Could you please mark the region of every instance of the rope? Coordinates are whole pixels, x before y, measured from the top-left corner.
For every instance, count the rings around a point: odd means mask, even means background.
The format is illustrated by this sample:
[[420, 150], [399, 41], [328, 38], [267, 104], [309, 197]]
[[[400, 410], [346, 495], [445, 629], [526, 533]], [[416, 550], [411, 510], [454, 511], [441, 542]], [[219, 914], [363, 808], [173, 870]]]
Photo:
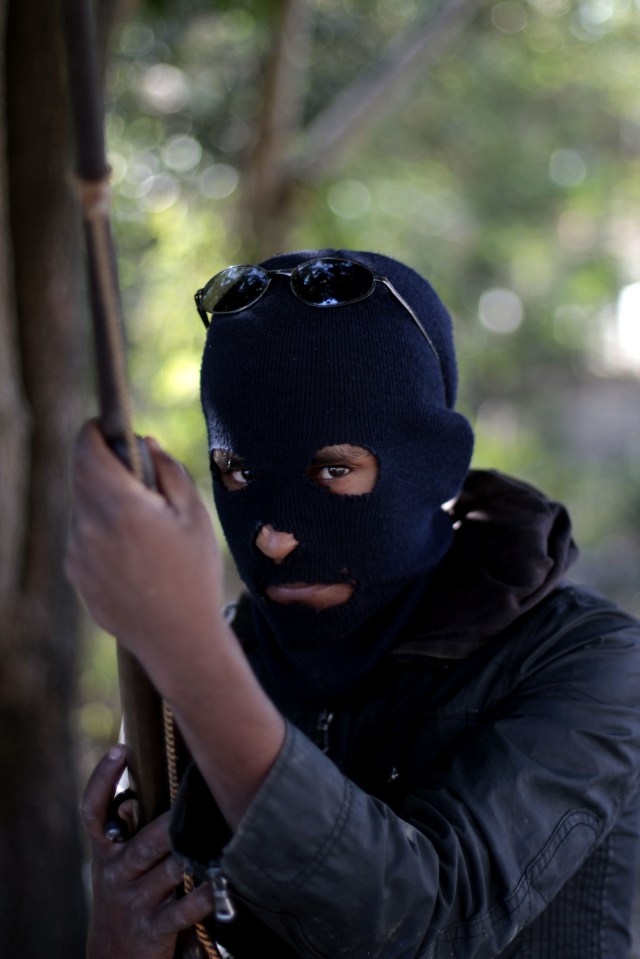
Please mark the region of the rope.
[[170, 801], [172, 807], [177, 797], [179, 783], [177, 769], [177, 751], [174, 720], [170, 706], [163, 699], [162, 706], [164, 735]]
[[[162, 700], [164, 735], [170, 798], [172, 807], [176, 799], [179, 785], [177, 769], [177, 751], [175, 731], [175, 726], [171, 709], [166, 702]], [[194, 923], [198, 941], [208, 959], [222, 959], [202, 922]], [[183, 886], [185, 895], [193, 891], [195, 887], [193, 878], [186, 872], [183, 876]]]

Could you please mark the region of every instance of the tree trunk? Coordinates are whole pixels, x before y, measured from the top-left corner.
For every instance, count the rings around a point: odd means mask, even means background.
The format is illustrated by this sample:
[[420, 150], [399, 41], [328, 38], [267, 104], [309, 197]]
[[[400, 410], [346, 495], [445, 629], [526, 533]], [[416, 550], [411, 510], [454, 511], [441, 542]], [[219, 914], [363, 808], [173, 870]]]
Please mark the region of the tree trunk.
[[307, 0], [282, 0], [273, 23], [271, 45], [264, 65], [264, 90], [255, 143], [246, 164], [244, 186], [239, 214], [244, 256], [250, 261], [257, 261], [281, 249], [291, 224], [294, 183], [289, 173], [288, 162], [291, 138], [300, 127], [308, 69], [306, 62], [312, 22], [312, 10]]
[[70, 180], [70, 142], [65, 71], [58, 0], [4, 0], [1, 10], [5, 60], [2, 127], [6, 140], [8, 165], [1, 169], [0, 200], [0, 609], [0, 766], [3, 771], [0, 811], [0, 953], [25, 959], [80, 959], [85, 953], [86, 906], [82, 881], [82, 852], [77, 819], [77, 792], [69, 719], [74, 689], [77, 628], [75, 600], [63, 576], [62, 562], [68, 517], [68, 461], [79, 408], [78, 230], [76, 205]]

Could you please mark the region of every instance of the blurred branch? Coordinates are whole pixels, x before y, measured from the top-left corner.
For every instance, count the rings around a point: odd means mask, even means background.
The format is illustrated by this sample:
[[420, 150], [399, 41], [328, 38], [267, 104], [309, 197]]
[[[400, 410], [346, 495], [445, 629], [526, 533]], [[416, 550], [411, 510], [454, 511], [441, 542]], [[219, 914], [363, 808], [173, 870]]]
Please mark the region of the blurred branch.
[[447, 0], [436, 16], [430, 16], [424, 24], [410, 23], [402, 37], [393, 44], [382, 57], [369, 67], [337, 96], [308, 126], [291, 160], [291, 167], [296, 176], [308, 179], [316, 178], [327, 170], [352, 144], [385, 116], [398, 100], [405, 87], [418, 72], [424, 73], [427, 67], [442, 57], [448, 46], [479, 7], [478, 0]]
[[132, 19], [139, 5], [139, 0], [93, 0], [92, 6], [95, 25], [98, 67], [98, 73], [102, 77], [107, 63], [109, 43], [116, 30], [125, 23]]
[[279, 237], [288, 224], [289, 214], [289, 200], [292, 183], [287, 156], [288, 146], [300, 122], [303, 108], [312, 15], [308, 0], [283, 0], [273, 34], [274, 39], [265, 66], [264, 96], [257, 136], [246, 166], [246, 184], [240, 214], [246, 239], [245, 244], [250, 255], [261, 255], [263, 251], [263, 238]]
[[258, 135], [253, 153], [253, 161], [256, 169], [261, 169], [266, 173], [271, 166], [270, 157], [287, 143], [292, 132], [296, 130], [302, 115], [307, 72], [309, 39], [312, 16], [308, 0], [283, 0], [280, 17], [275, 27], [273, 44], [265, 68], [264, 108], [261, 115]]

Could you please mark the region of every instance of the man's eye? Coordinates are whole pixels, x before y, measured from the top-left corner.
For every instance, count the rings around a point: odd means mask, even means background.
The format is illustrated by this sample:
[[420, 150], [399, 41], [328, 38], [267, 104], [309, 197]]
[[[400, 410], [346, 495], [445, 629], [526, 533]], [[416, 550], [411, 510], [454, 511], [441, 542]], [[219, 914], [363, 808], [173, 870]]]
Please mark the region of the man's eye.
[[254, 479], [255, 473], [246, 467], [242, 459], [231, 451], [223, 449], [213, 449], [210, 456], [212, 471], [217, 473], [223, 484], [227, 489], [236, 490], [244, 488]]
[[239, 485], [246, 485], [251, 482], [254, 477], [254, 471], [247, 469], [229, 469], [227, 470], [223, 470], [223, 475], [228, 476], [235, 483]]
[[333, 466], [327, 466], [319, 469], [316, 475], [317, 479], [321, 481], [329, 481], [342, 478], [349, 475], [351, 472], [351, 468], [344, 466], [337, 465]]

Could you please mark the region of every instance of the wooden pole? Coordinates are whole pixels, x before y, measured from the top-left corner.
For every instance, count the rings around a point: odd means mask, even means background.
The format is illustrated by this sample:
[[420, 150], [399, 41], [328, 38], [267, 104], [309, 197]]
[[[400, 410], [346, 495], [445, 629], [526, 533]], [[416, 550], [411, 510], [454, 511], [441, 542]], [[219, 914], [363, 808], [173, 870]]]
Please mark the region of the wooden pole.
[[[99, 425], [108, 443], [139, 480], [153, 486], [153, 475], [145, 446], [134, 436], [131, 419], [122, 317], [116, 259], [110, 220], [109, 168], [106, 160], [102, 93], [97, 71], [95, 37], [89, 4], [83, 0], [65, 0], [64, 14], [72, 113], [75, 131], [76, 171], [84, 226], [98, 390]], [[170, 807], [164, 742], [162, 702], [136, 659], [118, 646], [119, 678], [131, 782], [139, 801], [140, 826]]]

